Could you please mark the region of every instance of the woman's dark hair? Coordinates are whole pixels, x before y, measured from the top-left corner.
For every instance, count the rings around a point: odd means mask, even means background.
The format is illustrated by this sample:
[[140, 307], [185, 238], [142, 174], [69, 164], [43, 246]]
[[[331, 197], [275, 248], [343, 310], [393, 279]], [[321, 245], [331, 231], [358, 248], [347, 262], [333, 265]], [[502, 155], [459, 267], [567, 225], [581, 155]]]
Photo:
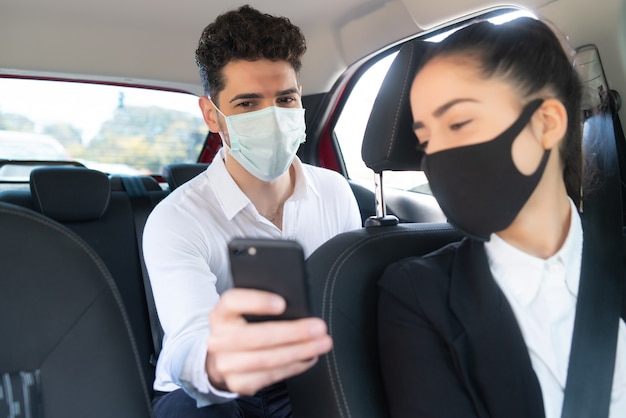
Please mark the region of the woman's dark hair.
[[535, 98], [547, 93], [561, 101], [566, 108], [568, 120], [568, 128], [560, 149], [560, 153], [563, 164], [563, 176], [568, 194], [578, 207], [581, 197], [582, 167], [582, 120], [581, 103], [582, 87], [577, 74], [557, 37], [547, 24], [539, 20], [523, 17], [501, 25], [497, 25], [484, 21], [467, 26], [454, 33], [433, 48], [424, 63], [435, 57], [458, 55], [474, 58], [484, 78], [497, 77], [510, 81], [524, 98]]
[[215, 100], [224, 87], [223, 68], [231, 61], [243, 60], [252, 61], [263, 59], [275, 61], [283, 60], [288, 62], [298, 75], [301, 67], [301, 57], [307, 49], [305, 39], [299, 28], [291, 23], [289, 19], [262, 13], [247, 5], [218, 16], [215, 21], [207, 26], [202, 33], [196, 52], [196, 63], [199, 69], [204, 92]]

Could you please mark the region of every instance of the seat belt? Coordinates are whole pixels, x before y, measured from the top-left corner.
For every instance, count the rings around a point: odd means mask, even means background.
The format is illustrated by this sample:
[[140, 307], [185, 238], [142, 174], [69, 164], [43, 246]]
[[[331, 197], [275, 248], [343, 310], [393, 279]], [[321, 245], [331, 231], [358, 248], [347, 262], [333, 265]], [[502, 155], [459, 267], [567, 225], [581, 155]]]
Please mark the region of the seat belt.
[[584, 240], [580, 282], [562, 413], [562, 418], [599, 418], [608, 417], [610, 406], [612, 385], [614, 372], [617, 340], [621, 310], [624, 275], [623, 268], [622, 208], [620, 179], [617, 158], [616, 142], [611, 113], [605, 112], [587, 119], [585, 129], [594, 130], [582, 141], [585, 155], [592, 156], [595, 167], [590, 169], [598, 177], [594, 185], [583, 197], [583, 220]]
[[147, 219], [153, 207], [141, 178], [129, 176], [121, 176], [121, 180], [130, 199], [131, 205], [133, 211], [135, 232], [143, 282], [147, 305], [153, 345], [153, 352], [150, 358], [150, 364], [155, 365], [162, 347], [163, 330], [159, 321], [149, 277], [143, 256], [143, 247], [142, 243], [143, 235], [143, 229]]

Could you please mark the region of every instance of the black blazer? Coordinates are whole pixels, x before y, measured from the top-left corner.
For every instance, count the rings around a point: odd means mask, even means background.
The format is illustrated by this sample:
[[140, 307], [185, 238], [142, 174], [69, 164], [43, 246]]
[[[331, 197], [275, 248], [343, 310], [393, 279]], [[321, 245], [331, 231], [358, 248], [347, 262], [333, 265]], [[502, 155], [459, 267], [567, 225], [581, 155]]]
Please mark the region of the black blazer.
[[[541, 389], [531, 363], [525, 343], [508, 301], [494, 280], [488, 265], [484, 244], [466, 238], [426, 256], [400, 261], [388, 267], [380, 281], [378, 325], [380, 362], [387, 399], [392, 417], [441, 418], [477, 417], [504, 418], [545, 418]], [[622, 319], [626, 319], [626, 283], [622, 297]]]
[[380, 361], [386, 394], [392, 417], [468, 418], [473, 417], [508, 418], [540, 418], [545, 416], [540, 385], [534, 372], [524, 340], [508, 301], [492, 277], [483, 244], [469, 239], [465, 239], [458, 243], [451, 244], [427, 256], [401, 261], [388, 267], [380, 281], [379, 314], [378, 326]]

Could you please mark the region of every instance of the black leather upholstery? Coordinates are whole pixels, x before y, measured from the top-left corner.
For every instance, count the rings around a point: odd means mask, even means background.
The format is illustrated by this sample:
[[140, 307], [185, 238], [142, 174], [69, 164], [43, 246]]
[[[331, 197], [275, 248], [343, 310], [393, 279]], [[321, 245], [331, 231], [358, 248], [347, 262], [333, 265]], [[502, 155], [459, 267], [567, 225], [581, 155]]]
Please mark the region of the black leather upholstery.
[[124, 418], [150, 417], [151, 413], [148, 393], [143, 383], [143, 377], [133, 336], [120, 296], [109, 272], [103, 262], [81, 238], [60, 224], [33, 211], [10, 204], [0, 203], [0, 228], [3, 238], [0, 242], [0, 263], [2, 270], [0, 277], [0, 327], [3, 341], [0, 345], [0, 372], [40, 370], [44, 417], [49, 418]]
[[208, 163], [180, 163], [176, 164], [170, 164], [163, 167], [162, 172], [162, 176], [168, 183], [170, 191], [175, 189], [189, 180], [205, 171], [209, 165]]
[[[287, 380], [294, 414], [298, 418], [336, 417], [383, 418], [388, 417], [378, 362], [377, 313], [378, 281], [387, 265], [407, 257], [426, 254], [448, 243], [461, 239], [461, 234], [446, 223], [407, 223], [370, 227], [338, 235], [321, 246], [306, 261], [308, 286], [313, 313], [326, 321], [334, 343], [333, 351], [321, 358], [315, 366], [305, 373]], [[363, 157], [368, 166], [378, 172], [385, 170], [419, 170], [420, 153], [416, 149], [417, 140], [411, 129], [411, 119], [408, 95], [414, 72], [426, 47], [419, 41], [413, 41], [403, 46], [387, 74], [373, 108], [363, 144]]]

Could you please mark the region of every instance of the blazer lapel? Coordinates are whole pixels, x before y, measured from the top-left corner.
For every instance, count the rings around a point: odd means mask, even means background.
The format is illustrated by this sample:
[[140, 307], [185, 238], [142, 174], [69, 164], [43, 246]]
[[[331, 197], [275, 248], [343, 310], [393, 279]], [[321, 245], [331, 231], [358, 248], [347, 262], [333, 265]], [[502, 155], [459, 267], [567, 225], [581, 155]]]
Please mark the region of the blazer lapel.
[[479, 416], [517, 418], [543, 418], [545, 414], [540, 386], [532, 367], [528, 351], [509, 303], [493, 279], [488, 266], [486, 254], [482, 243], [471, 240], [460, 247], [457, 259], [453, 262], [450, 286], [450, 306], [464, 330], [453, 342], [453, 354], [456, 358], [459, 373], [475, 403]]

